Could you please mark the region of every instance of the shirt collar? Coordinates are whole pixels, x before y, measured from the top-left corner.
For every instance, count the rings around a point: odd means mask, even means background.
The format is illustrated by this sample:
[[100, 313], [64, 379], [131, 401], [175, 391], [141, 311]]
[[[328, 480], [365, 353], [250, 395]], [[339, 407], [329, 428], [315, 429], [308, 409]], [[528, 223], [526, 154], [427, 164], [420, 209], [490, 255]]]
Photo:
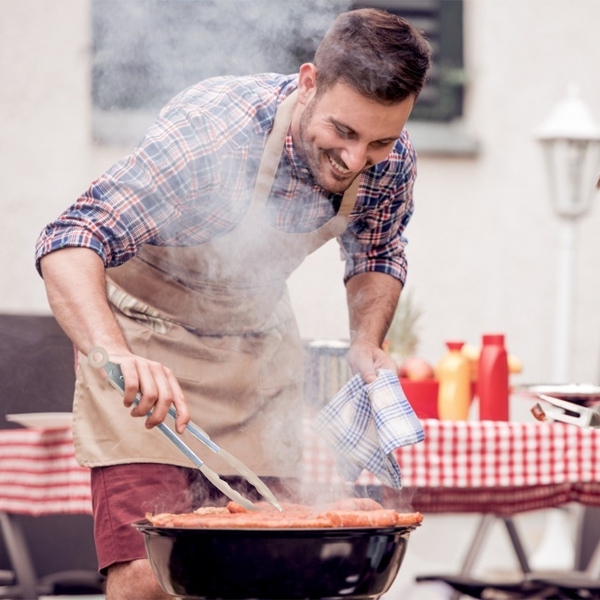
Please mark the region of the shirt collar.
[[285, 156], [289, 165], [290, 172], [294, 178], [304, 181], [313, 180], [313, 179], [308, 166], [300, 157], [294, 147], [290, 127], [285, 139]]

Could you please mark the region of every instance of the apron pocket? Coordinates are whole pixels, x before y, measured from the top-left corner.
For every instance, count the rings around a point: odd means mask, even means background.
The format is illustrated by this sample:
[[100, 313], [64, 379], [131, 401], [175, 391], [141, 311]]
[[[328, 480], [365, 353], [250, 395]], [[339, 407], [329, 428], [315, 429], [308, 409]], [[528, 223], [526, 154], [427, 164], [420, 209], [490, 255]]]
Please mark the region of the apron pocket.
[[151, 327], [154, 332], [161, 334], [169, 333], [170, 323], [164, 319], [158, 311], [135, 298], [109, 282], [107, 282], [107, 296], [110, 303], [125, 316]]

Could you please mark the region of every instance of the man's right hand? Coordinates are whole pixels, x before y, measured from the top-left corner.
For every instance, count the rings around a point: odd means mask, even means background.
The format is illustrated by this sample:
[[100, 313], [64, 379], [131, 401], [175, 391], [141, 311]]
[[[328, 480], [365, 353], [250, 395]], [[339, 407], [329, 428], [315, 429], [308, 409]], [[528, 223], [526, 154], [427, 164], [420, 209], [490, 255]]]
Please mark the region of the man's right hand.
[[111, 361], [119, 364], [124, 378], [125, 388], [123, 403], [128, 409], [132, 406], [137, 394], [140, 398], [139, 404], [132, 409], [130, 413], [133, 417], [145, 417], [151, 409], [152, 413], [146, 420], [145, 426], [150, 429], [162, 422], [167, 416], [169, 408], [174, 405], [177, 413], [176, 428], [179, 433], [183, 433], [190, 418], [187, 402], [180, 386], [172, 370], [158, 362], [129, 353], [108, 353]]

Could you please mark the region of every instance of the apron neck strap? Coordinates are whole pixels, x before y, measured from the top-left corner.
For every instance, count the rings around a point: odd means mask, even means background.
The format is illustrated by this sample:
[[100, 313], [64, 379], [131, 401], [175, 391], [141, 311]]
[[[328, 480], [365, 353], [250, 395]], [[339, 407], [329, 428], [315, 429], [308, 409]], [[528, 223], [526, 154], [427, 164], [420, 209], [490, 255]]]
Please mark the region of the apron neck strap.
[[342, 217], [347, 217], [351, 212], [355, 206], [358, 188], [360, 183], [361, 175], [359, 174], [353, 181], [349, 188], [345, 191], [342, 200], [340, 207], [336, 215]]
[[262, 156], [252, 197], [252, 204], [264, 204], [269, 196], [285, 143], [285, 139], [292, 119], [293, 110], [296, 105], [298, 93], [297, 89], [284, 99], [277, 109], [272, 131], [268, 136]]

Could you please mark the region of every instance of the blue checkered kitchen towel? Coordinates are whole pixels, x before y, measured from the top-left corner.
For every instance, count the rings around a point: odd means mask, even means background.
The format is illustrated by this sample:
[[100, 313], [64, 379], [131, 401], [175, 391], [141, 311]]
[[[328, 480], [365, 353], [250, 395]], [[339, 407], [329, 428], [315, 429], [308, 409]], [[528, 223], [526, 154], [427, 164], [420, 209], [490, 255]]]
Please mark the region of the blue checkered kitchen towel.
[[399, 490], [402, 486], [400, 469], [392, 453], [395, 448], [421, 442], [424, 438], [424, 432], [420, 422], [406, 398], [396, 375], [391, 370], [380, 369], [376, 381], [366, 385], [360, 374], [355, 375], [317, 415], [312, 425], [334, 451], [336, 455], [338, 472], [347, 480], [354, 482], [365, 468], [387, 485]]

